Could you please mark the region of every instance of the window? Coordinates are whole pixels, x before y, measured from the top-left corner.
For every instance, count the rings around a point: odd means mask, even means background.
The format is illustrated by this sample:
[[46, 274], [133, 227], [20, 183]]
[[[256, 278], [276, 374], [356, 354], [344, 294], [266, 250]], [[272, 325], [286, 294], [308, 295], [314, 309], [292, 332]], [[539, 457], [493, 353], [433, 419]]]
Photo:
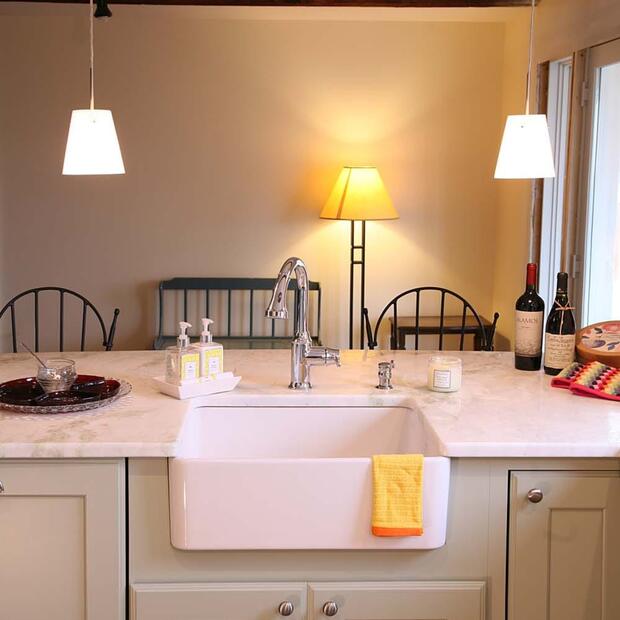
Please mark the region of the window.
[[620, 317], [620, 39], [594, 48], [590, 51], [587, 68], [587, 85], [589, 94], [585, 106], [585, 126], [584, 155], [582, 173], [582, 187], [577, 254], [583, 256], [583, 267], [577, 282], [575, 300], [581, 303], [580, 324], [585, 325]]
[[563, 240], [564, 192], [568, 146], [572, 69], [572, 59], [568, 58], [549, 63], [549, 71], [547, 113], [556, 169], [556, 177], [544, 181], [542, 202], [539, 292], [545, 303], [545, 308], [551, 308], [555, 293], [556, 275], [561, 269], [562, 247]]

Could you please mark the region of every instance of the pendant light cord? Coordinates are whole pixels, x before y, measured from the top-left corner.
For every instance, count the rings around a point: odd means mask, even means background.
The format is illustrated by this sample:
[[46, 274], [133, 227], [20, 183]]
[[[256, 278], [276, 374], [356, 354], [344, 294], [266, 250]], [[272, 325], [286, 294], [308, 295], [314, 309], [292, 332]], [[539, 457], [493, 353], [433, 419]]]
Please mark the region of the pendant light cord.
[[[530, 90], [533, 49], [534, 29], [535, 0], [532, 0], [531, 7], [529, 41], [528, 64], [525, 109], [525, 114], [529, 116], [530, 106]], [[532, 183], [531, 190], [529, 233], [529, 261], [534, 263], [535, 259], [534, 234], [536, 228], [535, 221], [535, 206], [536, 186]]]
[[90, 5], [90, 109], [93, 110], [94, 108], [94, 11], [93, 0], [90, 0], [89, 7]]
[[529, 114], [530, 100], [531, 77], [532, 63], [533, 50], [534, 28], [535, 0], [532, 0], [531, 7], [530, 26], [529, 41], [528, 64], [527, 79], [526, 90], [525, 113], [527, 115]]

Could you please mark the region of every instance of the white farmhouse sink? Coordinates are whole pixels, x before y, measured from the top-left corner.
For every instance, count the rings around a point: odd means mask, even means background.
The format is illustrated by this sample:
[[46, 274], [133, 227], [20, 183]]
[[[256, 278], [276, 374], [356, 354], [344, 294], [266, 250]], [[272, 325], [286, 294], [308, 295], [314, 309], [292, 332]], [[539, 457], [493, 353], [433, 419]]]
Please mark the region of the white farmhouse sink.
[[[178, 456], [169, 460], [171, 531], [172, 544], [179, 549], [426, 549], [441, 547], [445, 542], [450, 470], [450, 459], [437, 456], [436, 439], [412, 409], [391, 407], [215, 407], [192, 410], [184, 427]], [[424, 534], [419, 537], [382, 538], [371, 535], [372, 484], [371, 455], [420, 452], [425, 455], [423, 492]]]

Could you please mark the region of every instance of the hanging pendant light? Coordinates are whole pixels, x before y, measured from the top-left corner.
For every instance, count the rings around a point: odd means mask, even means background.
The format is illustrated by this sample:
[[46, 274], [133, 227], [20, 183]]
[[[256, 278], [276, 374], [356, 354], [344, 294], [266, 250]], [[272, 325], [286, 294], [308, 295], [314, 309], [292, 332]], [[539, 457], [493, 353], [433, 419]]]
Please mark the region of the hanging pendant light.
[[94, 102], [94, 11], [93, 0], [90, 0], [90, 109], [81, 109], [72, 111], [63, 167], [63, 175], [93, 175], [124, 174], [125, 170], [111, 110], [95, 109]]
[[547, 120], [545, 114], [529, 114], [530, 89], [534, 27], [535, 0], [532, 0], [530, 24], [528, 70], [527, 77], [525, 115], [508, 115], [499, 152], [494, 176], [498, 179], [527, 179], [555, 177], [555, 170]]

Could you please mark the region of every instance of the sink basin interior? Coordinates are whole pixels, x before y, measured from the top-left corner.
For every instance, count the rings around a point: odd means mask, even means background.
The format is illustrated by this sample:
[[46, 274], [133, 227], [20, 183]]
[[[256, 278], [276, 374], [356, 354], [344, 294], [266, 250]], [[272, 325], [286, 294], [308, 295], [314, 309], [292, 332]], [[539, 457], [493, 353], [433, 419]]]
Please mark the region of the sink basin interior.
[[435, 437], [425, 425], [422, 417], [412, 409], [402, 407], [207, 407], [193, 410], [189, 415], [183, 430], [178, 456], [187, 458], [228, 459], [292, 459], [367, 458], [375, 454], [420, 453], [427, 455], [438, 454]]

